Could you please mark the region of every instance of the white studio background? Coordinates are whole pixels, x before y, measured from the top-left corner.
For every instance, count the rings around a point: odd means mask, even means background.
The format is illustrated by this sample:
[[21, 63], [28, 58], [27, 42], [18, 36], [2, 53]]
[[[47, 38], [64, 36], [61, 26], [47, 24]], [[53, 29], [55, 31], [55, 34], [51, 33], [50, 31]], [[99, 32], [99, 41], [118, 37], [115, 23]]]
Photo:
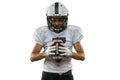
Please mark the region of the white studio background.
[[33, 34], [36, 28], [43, 25], [46, 25], [46, 8], [54, 2], [59, 1], [64, 4], [68, 8], [69, 12], [69, 20], [68, 24], [71, 24], [79, 26], [82, 28], [84, 34], [84, 38], [81, 42], [85, 51], [86, 56], [86, 60], [82, 62], [83, 61], [72, 60], [73, 64], [73, 73], [75, 80], [120, 80], [120, 75], [119, 77], [120, 71], [120, 48], [120, 38], [119, 34], [120, 34], [119, 30], [120, 24], [120, 4], [119, 0], [1, 0], [0, 3], [0, 66], [0, 80], [40, 80], [43, 64], [43, 60], [35, 62], [30, 62], [30, 55], [35, 43], [33, 38]]

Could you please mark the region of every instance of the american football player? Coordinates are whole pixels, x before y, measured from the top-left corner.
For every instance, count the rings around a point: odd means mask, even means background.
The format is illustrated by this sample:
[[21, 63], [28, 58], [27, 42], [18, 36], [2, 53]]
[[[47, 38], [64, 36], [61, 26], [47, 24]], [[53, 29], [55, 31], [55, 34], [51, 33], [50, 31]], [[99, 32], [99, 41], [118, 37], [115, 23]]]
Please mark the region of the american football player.
[[[37, 28], [34, 34], [34, 36], [35, 42], [36, 42], [31, 54], [30, 59], [33, 63], [33, 61], [37, 61], [43, 59], [45, 59], [44, 64], [42, 76], [41, 80], [73, 80], [72, 69], [72, 65], [71, 60], [72, 58], [78, 60], [84, 61], [85, 57], [84, 51], [82, 47], [81, 43], [80, 43], [83, 37], [82, 31], [80, 27], [73, 25], [69, 25], [67, 24], [68, 20], [68, 11], [66, 7], [61, 3], [59, 2], [55, 2], [47, 8], [46, 12], [47, 24], [49, 25], [45, 26], [42, 26]], [[73, 53], [72, 47], [74, 47], [76, 51], [74, 52]], [[41, 51], [43, 47], [44, 51]]]

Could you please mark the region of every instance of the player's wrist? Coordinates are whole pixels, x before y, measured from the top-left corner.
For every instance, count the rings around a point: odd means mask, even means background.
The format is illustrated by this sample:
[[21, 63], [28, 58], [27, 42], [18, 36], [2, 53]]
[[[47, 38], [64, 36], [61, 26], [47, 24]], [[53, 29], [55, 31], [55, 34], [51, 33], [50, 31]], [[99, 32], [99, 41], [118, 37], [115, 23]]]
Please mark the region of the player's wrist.
[[45, 58], [45, 54], [43, 52], [38, 55], [42, 56], [42, 58]]
[[71, 57], [72, 57], [77, 54], [74, 52], [72, 52], [70, 56]]

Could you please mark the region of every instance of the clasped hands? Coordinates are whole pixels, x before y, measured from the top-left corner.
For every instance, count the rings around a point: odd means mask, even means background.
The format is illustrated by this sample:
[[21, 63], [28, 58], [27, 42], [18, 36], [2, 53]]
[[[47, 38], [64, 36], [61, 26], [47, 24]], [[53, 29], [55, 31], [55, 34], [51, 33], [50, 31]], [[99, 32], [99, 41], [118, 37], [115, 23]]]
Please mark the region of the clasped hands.
[[[70, 47], [66, 47], [64, 44], [60, 44], [63, 45], [58, 47], [58, 51], [60, 52], [59, 56], [66, 56], [67, 57], [72, 55], [72, 53], [70, 49], [68, 48]], [[49, 48], [48, 46], [44, 52], [45, 56], [54, 56], [56, 53], [55, 54], [56, 46], [49, 46]]]

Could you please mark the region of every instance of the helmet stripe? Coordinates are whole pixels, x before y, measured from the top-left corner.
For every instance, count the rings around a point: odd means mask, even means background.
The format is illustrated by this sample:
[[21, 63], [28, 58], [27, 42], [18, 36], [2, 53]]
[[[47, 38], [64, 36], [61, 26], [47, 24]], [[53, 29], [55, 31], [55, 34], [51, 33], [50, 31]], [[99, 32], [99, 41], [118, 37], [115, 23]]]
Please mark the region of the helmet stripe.
[[59, 13], [59, 9], [58, 11], [59, 7], [58, 9], [59, 3], [57, 1], [55, 4], [55, 14], [58, 14]]

